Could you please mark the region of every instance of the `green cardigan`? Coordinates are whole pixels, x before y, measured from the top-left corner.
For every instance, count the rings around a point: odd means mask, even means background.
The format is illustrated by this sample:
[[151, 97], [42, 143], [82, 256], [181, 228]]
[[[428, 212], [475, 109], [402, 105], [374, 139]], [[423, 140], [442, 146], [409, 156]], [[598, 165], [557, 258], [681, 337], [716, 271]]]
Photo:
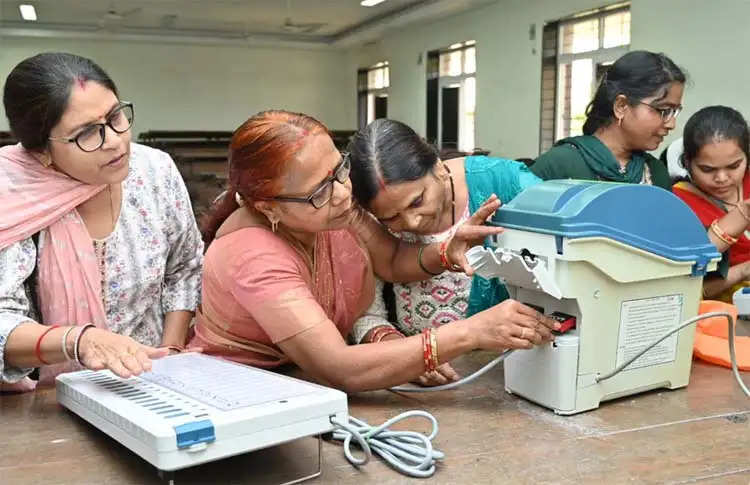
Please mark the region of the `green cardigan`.
[[[565, 143], [555, 146], [545, 153], [539, 156], [529, 169], [542, 180], [565, 179], [594, 180], [604, 180], [587, 165], [578, 149], [573, 145]], [[667, 190], [671, 190], [672, 183], [665, 164], [648, 153], [644, 153], [646, 164], [650, 170], [653, 185], [661, 187]]]

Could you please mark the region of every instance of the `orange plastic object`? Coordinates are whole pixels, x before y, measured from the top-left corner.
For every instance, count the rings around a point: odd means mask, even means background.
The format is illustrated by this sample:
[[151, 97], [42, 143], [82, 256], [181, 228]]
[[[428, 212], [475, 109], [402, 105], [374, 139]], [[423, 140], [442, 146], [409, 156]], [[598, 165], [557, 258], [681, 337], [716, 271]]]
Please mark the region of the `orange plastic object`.
[[[728, 339], [728, 325], [725, 317], [713, 317], [698, 322], [694, 342], [694, 356], [708, 362], [718, 365], [731, 368]], [[745, 371], [750, 370], [750, 337], [744, 336], [735, 338], [735, 346], [738, 369]], [[698, 313], [702, 314], [715, 311], [725, 311], [731, 313], [736, 322], [737, 310], [735, 306], [721, 301], [705, 300], [700, 305]]]

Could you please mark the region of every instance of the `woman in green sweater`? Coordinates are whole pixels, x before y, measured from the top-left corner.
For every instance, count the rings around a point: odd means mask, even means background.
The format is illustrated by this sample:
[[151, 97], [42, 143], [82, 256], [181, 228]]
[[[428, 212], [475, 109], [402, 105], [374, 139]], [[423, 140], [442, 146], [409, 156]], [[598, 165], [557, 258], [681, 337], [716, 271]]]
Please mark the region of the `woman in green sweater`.
[[666, 166], [646, 151], [655, 150], [674, 127], [676, 118], [682, 109], [681, 104], [686, 75], [666, 55], [643, 51], [633, 51], [619, 58], [610, 68], [602, 79], [594, 96], [586, 111], [587, 118], [583, 128], [583, 136], [569, 137], [559, 141], [547, 152], [541, 155], [531, 167], [531, 171], [544, 180], [573, 178], [577, 179], [649, 184], [670, 189], [671, 183]]

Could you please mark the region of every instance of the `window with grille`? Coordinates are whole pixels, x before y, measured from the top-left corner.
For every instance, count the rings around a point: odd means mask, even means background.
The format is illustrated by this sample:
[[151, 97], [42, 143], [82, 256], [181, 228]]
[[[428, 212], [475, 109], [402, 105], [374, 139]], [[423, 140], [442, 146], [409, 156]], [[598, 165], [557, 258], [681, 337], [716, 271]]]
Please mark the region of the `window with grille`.
[[542, 46], [542, 56], [540, 152], [546, 151], [559, 139], [582, 134], [582, 127], [585, 121], [585, 111], [601, 78], [612, 63], [628, 51], [630, 43], [630, 12], [628, 4], [618, 4], [546, 24], [543, 31]]

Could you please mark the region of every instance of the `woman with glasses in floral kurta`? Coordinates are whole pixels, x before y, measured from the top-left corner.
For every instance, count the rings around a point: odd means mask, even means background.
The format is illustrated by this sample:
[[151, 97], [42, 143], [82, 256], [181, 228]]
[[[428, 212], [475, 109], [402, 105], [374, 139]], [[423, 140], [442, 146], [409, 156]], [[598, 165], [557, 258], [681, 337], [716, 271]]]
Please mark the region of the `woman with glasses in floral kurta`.
[[108, 367], [124, 376], [147, 369], [150, 356], [162, 355], [150, 347], [182, 348], [187, 337], [188, 326], [198, 303], [203, 246], [183, 180], [168, 154], [131, 142], [131, 128], [134, 118], [133, 104], [121, 100], [113, 80], [91, 60], [71, 54], [47, 53], [28, 58], [15, 67], [4, 84], [4, 107], [12, 131], [21, 143], [0, 148], [0, 300], [0, 380], [5, 381], [2, 390], [28, 390], [35, 386], [30, 380], [20, 380], [35, 367], [40, 367], [40, 381], [51, 382], [56, 374], [82, 365], [92, 368]]

